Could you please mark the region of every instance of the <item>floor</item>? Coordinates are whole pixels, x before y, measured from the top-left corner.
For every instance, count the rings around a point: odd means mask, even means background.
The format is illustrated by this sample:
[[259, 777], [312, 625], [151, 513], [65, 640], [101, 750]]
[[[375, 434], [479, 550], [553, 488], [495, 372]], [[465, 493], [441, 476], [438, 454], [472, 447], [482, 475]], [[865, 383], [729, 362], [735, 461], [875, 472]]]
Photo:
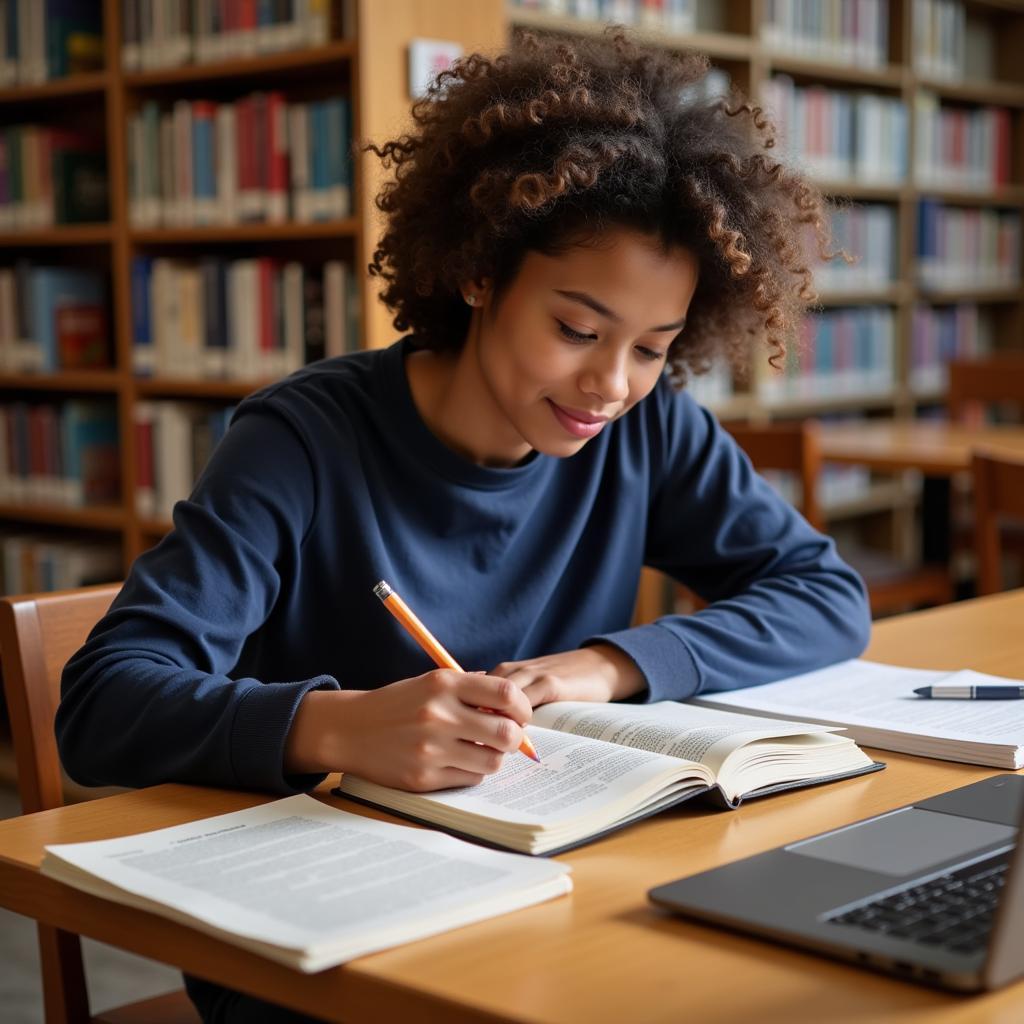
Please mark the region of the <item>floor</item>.
[[[122, 1004], [162, 993], [180, 987], [182, 981], [178, 971], [86, 939], [83, 948], [92, 1012], [97, 1013]], [[43, 1024], [43, 1015], [35, 924], [28, 919], [0, 909], [0, 1003], [4, 1024]], [[16, 793], [0, 786], [0, 818], [15, 816], [20, 812]]]

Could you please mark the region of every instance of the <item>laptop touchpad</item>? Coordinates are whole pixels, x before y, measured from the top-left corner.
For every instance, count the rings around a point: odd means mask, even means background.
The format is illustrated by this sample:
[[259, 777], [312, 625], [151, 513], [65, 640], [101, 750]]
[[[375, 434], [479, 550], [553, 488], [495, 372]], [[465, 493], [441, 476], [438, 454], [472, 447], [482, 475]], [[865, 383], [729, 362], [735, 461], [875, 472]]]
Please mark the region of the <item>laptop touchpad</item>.
[[918, 874], [954, 858], [961, 858], [991, 845], [1013, 841], [1017, 830], [1009, 826], [910, 807], [811, 839], [785, 846], [786, 851], [852, 867], [895, 876]]

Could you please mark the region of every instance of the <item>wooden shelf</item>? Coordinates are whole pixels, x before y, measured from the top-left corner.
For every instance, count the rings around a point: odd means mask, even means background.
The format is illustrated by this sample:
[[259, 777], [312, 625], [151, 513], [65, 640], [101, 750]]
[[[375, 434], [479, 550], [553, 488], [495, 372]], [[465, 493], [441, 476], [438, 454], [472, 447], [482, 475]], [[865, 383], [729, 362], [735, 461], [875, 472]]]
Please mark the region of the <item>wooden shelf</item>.
[[852, 83], [858, 85], [894, 89], [901, 89], [906, 79], [906, 73], [903, 68], [891, 65], [883, 68], [862, 67], [855, 64], [849, 65], [773, 51], [767, 55], [768, 72], [776, 71], [829, 83]]
[[924, 77], [917, 77], [914, 84], [919, 88], [936, 94], [942, 99], [951, 101], [1024, 108], [1024, 91], [1021, 86], [1005, 83], [981, 80], [966, 80], [954, 82]]
[[85, 225], [60, 225], [48, 228], [37, 228], [20, 231], [8, 231], [0, 233], [0, 248], [20, 248], [95, 245], [107, 244], [111, 242], [113, 234], [110, 224], [89, 224]]
[[1017, 186], [999, 188], [970, 190], [964, 189], [945, 189], [924, 185], [916, 186], [916, 193], [919, 198], [935, 199], [948, 204], [974, 206], [1024, 206], [1024, 188]]
[[909, 194], [905, 185], [897, 184], [885, 185], [863, 184], [851, 181], [819, 180], [812, 179], [817, 188], [826, 196], [845, 198], [863, 201], [891, 202], [896, 203]]
[[[700, 51], [713, 58], [732, 60], [749, 60], [754, 51], [755, 45], [750, 36], [726, 32], [696, 32], [679, 35], [657, 29], [651, 29], [638, 26], [628, 26], [630, 36], [640, 42], [649, 43], [668, 49]], [[562, 34], [587, 36], [602, 35], [606, 27], [605, 22], [558, 15], [539, 10], [532, 10], [518, 7], [509, 10], [509, 19], [512, 26]]]
[[881, 289], [851, 290], [847, 293], [839, 289], [820, 293], [816, 305], [823, 307], [855, 306], [868, 305], [895, 305], [907, 300], [908, 292], [905, 287], [897, 284], [891, 287]]
[[347, 218], [343, 220], [311, 223], [260, 223], [169, 228], [135, 229], [130, 231], [130, 239], [137, 244], [176, 244], [292, 241], [355, 237], [359, 230], [356, 218]]
[[150, 538], [158, 538], [162, 537], [173, 529], [173, 522], [169, 520], [144, 519], [139, 521], [139, 527], [142, 534]]
[[150, 378], [135, 378], [133, 384], [138, 397], [155, 398], [187, 398], [239, 400], [271, 382], [269, 379], [248, 381], [186, 379], [154, 377]]
[[1020, 302], [1022, 296], [1021, 287], [990, 288], [932, 289], [921, 286], [919, 290], [919, 298], [925, 302], [937, 305], [965, 302], [989, 303], [994, 304]]
[[898, 404], [898, 395], [894, 392], [883, 395], [824, 396], [812, 398], [790, 398], [775, 400], [758, 399], [761, 408], [775, 416], [782, 417], [812, 416], [832, 412], [846, 412], [867, 409], [889, 409]]
[[121, 381], [120, 375], [115, 370], [85, 370], [54, 373], [20, 373], [0, 372], [0, 388], [9, 390], [24, 389], [37, 391], [98, 392], [107, 392], [114, 393], [119, 390]]
[[77, 97], [97, 96], [105, 92], [109, 82], [109, 76], [104, 70], [58, 78], [42, 84], [17, 86], [0, 89], [0, 106], [20, 106], [24, 104], [43, 103], [53, 100], [61, 100]]
[[203, 83], [220, 80], [296, 75], [307, 77], [318, 74], [330, 66], [344, 64], [352, 60], [357, 51], [356, 43], [349, 40], [337, 40], [324, 45], [292, 51], [161, 69], [126, 73], [123, 77], [125, 88], [137, 90], [157, 89], [193, 83]]
[[0, 502], [0, 519], [59, 526], [69, 526], [85, 529], [120, 531], [125, 525], [125, 512], [121, 505], [102, 505], [75, 507], [21, 504]]

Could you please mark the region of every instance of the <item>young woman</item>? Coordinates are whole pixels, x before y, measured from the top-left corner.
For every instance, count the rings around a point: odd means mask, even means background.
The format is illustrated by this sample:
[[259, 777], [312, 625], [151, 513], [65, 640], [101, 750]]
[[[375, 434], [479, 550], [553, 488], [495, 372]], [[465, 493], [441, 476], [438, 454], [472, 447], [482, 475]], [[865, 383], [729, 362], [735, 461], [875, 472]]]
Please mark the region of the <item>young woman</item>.
[[[822, 201], [807, 183], [772, 157], [770, 127], [757, 108], [696, 98], [708, 65], [702, 58], [641, 49], [616, 33], [595, 42], [567, 44], [528, 38], [494, 61], [475, 55], [459, 63], [415, 109], [413, 131], [375, 150], [395, 172], [377, 200], [387, 222], [371, 266], [402, 337], [391, 346], [313, 365], [247, 398], [189, 499], [176, 505], [173, 532], [136, 562], [118, 600], [65, 670], [57, 728], [64, 765], [81, 783], [145, 785], [173, 780], [287, 793], [311, 787], [334, 770], [417, 791], [477, 783], [518, 747], [533, 706], [557, 699], [655, 701], [765, 682], [860, 653], [870, 624], [862, 584], [823, 537], [765, 484], [715, 420], [678, 387], [719, 353], [745, 358], [754, 344], [777, 358], [813, 289], [800, 244], [807, 229], [827, 244]], [[699, 613], [629, 628], [642, 565], [663, 569], [709, 602]], [[380, 578], [392, 584], [469, 673], [436, 669], [372, 594]], [[208, 1020], [242, 1013], [232, 999], [203, 986], [197, 997]]]

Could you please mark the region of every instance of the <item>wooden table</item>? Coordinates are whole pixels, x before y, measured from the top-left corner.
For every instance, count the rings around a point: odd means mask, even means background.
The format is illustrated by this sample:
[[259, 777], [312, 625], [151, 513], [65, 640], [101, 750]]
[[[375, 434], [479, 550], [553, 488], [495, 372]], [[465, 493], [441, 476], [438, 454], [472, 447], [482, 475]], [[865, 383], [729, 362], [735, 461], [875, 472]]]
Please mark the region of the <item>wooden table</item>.
[[821, 455], [827, 461], [858, 465], [884, 472], [917, 470], [923, 473], [920, 554], [926, 564], [949, 565], [952, 546], [950, 532], [951, 491], [950, 477], [970, 469], [971, 451], [990, 451], [1024, 460], [1024, 426], [992, 426], [970, 427], [946, 421], [911, 421], [888, 419], [873, 419], [854, 423], [824, 423], [820, 425]]
[[[102, 838], [174, 824], [251, 805], [264, 799], [258, 795], [169, 785], [0, 822], [0, 904], [18, 912], [178, 966], [195, 973], [334, 1021], [457, 1024], [461, 1022], [702, 1022], [918, 1022], [1010, 1024], [1024, 1019], [1024, 983], [990, 995], [969, 998], [935, 992], [802, 953], [673, 918], [647, 905], [649, 887], [983, 778], [992, 770], [880, 752], [890, 768], [876, 775], [754, 802], [733, 813], [690, 808], [664, 814], [563, 857], [574, 867], [575, 893], [555, 901], [372, 956], [314, 976], [302, 976], [182, 926], [84, 895], [38, 874], [44, 844]], [[1024, 678], [1024, 590], [888, 620], [876, 625], [869, 657], [928, 668], [971, 668]]]
[[985, 426], [974, 428], [944, 421], [910, 421], [887, 419], [872, 419], [854, 423], [821, 423], [820, 428], [821, 456], [828, 461], [861, 465], [882, 471], [919, 470], [927, 475], [947, 477], [968, 469], [972, 450], [989, 450], [1024, 459], [1024, 426]]

